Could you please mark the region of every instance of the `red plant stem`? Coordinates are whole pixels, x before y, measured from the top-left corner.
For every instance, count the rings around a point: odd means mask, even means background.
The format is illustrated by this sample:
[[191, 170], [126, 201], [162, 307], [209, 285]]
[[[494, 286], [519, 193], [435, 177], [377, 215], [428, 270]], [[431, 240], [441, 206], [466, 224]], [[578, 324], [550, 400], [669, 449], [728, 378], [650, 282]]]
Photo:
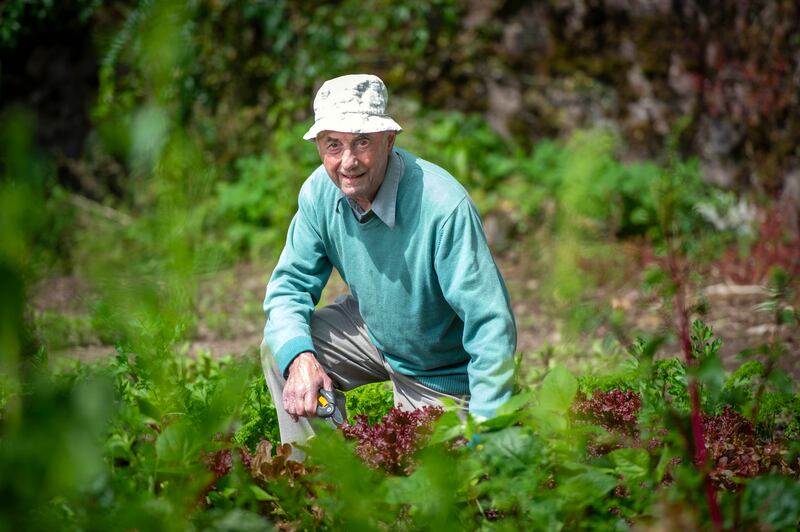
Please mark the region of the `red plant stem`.
[[[702, 424], [698, 383], [694, 376], [690, 376], [688, 386], [691, 405], [691, 423], [695, 449], [695, 465], [704, 477], [704, 487], [714, 529], [718, 531], [723, 531], [723, 521], [715, 490], [705, 466], [707, 457]], [[676, 285], [675, 300], [675, 307], [682, 350], [688, 367], [690, 368], [695, 365], [695, 360], [692, 354], [689, 327], [688, 313], [685, 301], [685, 290], [684, 275], [677, 263], [674, 253], [669, 253], [669, 267], [671, 276]]]

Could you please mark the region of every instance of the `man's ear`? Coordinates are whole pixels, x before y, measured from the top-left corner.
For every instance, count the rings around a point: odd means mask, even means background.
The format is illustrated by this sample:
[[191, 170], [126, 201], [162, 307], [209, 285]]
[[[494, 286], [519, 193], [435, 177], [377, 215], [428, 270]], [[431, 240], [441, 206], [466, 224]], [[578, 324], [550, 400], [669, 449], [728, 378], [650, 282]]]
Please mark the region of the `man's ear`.
[[396, 137], [396, 132], [389, 132], [387, 140], [389, 149], [390, 151], [393, 147]]
[[320, 157], [321, 158], [323, 158], [323, 153], [321, 147], [321, 133], [317, 135], [318, 136], [314, 139], [314, 143]]

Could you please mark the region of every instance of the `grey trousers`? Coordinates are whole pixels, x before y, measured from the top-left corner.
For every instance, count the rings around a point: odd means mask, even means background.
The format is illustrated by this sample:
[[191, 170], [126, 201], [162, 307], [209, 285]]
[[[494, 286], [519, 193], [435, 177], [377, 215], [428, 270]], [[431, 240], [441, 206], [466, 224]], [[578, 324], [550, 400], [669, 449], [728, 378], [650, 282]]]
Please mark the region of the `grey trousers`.
[[[399, 374], [392, 369], [378, 349], [369, 340], [366, 327], [359, 311], [357, 301], [351, 296], [340, 296], [333, 304], [315, 311], [312, 318], [311, 329], [312, 339], [317, 352], [316, 358], [329, 376], [337, 390], [348, 391], [366, 384], [390, 380], [393, 388], [395, 406], [405, 411], [413, 410], [426, 405], [441, 405], [441, 399], [447, 397], [453, 399], [460, 408], [467, 410], [469, 396], [453, 396], [438, 392], [424, 386], [413, 378]], [[282, 443], [303, 444], [316, 432], [307, 418], [301, 418], [296, 422], [284, 411], [282, 398], [285, 381], [271, 352], [262, 341], [261, 348], [261, 359], [265, 378], [276, 408]], [[337, 404], [346, 415], [343, 397], [338, 393]], [[302, 453], [295, 449], [293, 458], [302, 458]]]

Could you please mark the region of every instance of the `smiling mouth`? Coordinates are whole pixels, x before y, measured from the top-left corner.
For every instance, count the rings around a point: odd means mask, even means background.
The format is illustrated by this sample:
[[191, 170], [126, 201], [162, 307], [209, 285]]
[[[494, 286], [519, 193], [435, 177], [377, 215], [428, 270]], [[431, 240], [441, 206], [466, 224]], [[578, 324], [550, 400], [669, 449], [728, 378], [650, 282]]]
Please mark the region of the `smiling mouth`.
[[364, 173], [360, 173], [362, 174], [350, 175], [346, 175], [342, 174], [342, 177], [343, 179], [352, 180], [358, 179], [364, 176], [366, 174]]

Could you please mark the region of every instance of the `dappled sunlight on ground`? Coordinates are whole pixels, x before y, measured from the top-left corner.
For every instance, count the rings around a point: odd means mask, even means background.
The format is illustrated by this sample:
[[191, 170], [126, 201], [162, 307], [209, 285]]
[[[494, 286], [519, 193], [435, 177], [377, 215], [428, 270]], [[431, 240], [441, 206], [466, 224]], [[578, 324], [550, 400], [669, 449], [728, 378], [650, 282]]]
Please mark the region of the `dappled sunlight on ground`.
[[[652, 334], [668, 329], [673, 318], [657, 297], [642, 290], [642, 270], [633, 259], [622, 263], [632, 265], [605, 277], [605, 282], [595, 287], [590, 298], [598, 316], [589, 329], [576, 334], [569, 333], [562, 317], [547, 306], [543, 283], [538, 278], [531, 260], [518, 251], [498, 257], [498, 264], [507, 282], [518, 327], [518, 349], [523, 355], [523, 364], [527, 366], [541, 365], [542, 369], [555, 358], [560, 362], [576, 368], [602, 364], [600, 344], [633, 338], [614, 338], [615, 329], [605, 315], [615, 311], [622, 314], [627, 336], [644, 333]], [[242, 263], [228, 270], [205, 275], [199, 279], [199, 295], [196, 303], [198, 320], [187, 341], [176, 347], [194, 355], [201, 351], [217, 356], [246, 354], [255, 357], [261, 341], [264, 318], [261, 306], [271, 266]], [[722, 340], [721, 356], [724, 365], [730, 369], [741, 363], [735, 356], [742, 350], [767, 342], [774, 336], [786, 342], [787, 349], [778, 366], [800, 379], [800, 333], [787, 326], [775, 327], [769, 314], [754, 310], [766, 297], [761, 286], [735, 285], [713, 280], [706, 286], [695, 288], [689, 303], [704, 314], [694, 313], [707, 321]], [[88, 285], [75, 276], [61, 276], [46, 279], [34, 289], [32, 314], [37, 332], [54, 356], [75, 358], [88, 362], [114, 353], [114, 348], [93, 330], [91, 293]], [[329, 304], [338, 296], [347, 292], [347, 286], [335, 270], [319, 304]], [[681, 356], [677, 342], [667, 342], [659, 356]]]

